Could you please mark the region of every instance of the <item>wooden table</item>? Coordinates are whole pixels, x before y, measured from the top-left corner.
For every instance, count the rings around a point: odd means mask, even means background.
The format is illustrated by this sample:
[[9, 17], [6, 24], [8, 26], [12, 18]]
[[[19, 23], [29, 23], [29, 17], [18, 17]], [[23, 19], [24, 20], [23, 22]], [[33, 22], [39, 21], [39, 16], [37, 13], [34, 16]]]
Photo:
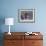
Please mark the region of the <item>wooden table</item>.
[[8, 35], [6, 31], [4, 34], [4, 46], [43, 46], [43, 35], [39, 32], [34, 32], [32, 33], [37, 33], [39, 35], [25, 35], [26, 32], [11, 32], [11, 35]]

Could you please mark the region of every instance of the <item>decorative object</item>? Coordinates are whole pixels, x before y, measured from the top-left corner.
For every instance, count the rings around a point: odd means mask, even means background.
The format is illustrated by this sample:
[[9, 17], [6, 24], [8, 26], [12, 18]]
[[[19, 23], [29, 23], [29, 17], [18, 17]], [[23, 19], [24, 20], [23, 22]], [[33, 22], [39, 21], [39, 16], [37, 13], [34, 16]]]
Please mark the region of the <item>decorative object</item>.
[[25, 35], [38, 35], [38, 34], [34, 32], [35, 33], [30, 32], [26, 32]]
[[5, 18], [5, 25], [9, 25], [9, 30], [8, 34], [11, 35], [10, 30], [10, 25], [13, 25], [14, 23], [14, 19], [12, 18]]
[[34, 23], [35, 21], [35, 9], [19, 9], [18, 12], [18, 18], [19, 22], [29, 22]]

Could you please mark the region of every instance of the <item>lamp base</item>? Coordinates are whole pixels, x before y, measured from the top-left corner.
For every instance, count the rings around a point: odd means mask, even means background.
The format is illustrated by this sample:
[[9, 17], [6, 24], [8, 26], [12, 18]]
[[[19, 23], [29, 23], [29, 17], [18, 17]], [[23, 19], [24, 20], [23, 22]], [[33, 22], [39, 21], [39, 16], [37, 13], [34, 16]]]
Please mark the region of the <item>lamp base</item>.
[[10, 34], [12, 33], [8, 32], [9, 35], [12, 35]]

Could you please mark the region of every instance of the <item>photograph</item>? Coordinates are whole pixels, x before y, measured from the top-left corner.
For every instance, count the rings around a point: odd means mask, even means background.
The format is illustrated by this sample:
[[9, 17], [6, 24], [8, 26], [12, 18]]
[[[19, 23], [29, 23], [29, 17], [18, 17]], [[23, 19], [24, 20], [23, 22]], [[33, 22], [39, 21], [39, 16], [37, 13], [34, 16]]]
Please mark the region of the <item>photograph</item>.
[[18, 12], [18, 18], [19, 22], [33, 22], [31, 23], [35, 22], [35, 9], [19, 9]]

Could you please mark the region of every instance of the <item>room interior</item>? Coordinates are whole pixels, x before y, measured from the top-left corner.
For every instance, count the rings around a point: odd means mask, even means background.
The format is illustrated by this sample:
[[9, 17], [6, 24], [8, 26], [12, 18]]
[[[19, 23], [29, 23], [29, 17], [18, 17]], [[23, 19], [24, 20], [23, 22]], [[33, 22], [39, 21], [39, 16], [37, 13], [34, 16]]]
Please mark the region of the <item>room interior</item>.
[[[43, 45], [41, 46], [46, 46], [46, 20], [45, 22], [46, 18], [46, 0], [0, 0], [0, 46], [4, 46], [4, 33], [7, 32], [8, 34], [9, 29], [9, 25], [5, 25], [5, 18], [14, 18], [14, 25], [11, 25], [10, 32], [40, 32], [43, 36], [42, 39], [43, 37], [42, 41], [43, 39]], [[18, 11], [19, 13], [18, 9], [32, 9], [35, 8], [35, 22], [31, 23], [33, 22], [25, 22], [27, 23], [23, 22], [19, 22], [18, 17], [19, 19], [19, 16]], [[24, 38], [26, 38], [25, 36]], [[36, 33], [36, 34], [37, 34], [38, 33]], [[30, 42], [29, 41], [29, 43], [30, 43]], [[24, 46], [24, 45], [23, 44], [23, 46]]]

